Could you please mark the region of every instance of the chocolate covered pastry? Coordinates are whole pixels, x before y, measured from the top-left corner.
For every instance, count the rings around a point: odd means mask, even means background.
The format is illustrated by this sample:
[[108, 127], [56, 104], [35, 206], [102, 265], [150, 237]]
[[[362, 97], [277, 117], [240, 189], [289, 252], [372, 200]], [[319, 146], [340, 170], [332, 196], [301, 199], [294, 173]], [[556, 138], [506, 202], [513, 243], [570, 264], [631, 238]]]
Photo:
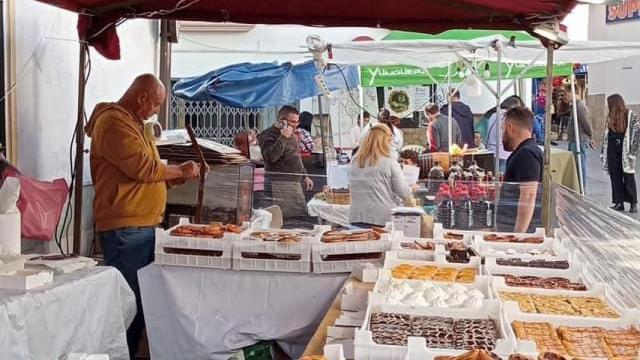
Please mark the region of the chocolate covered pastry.
[[515, 235], [507, 234], [509, 235], [488, 234], [483, 237], [485, 241], [492, 242], [515, 243], [523, 243], [536, 244], [540, 244], [544, 242], [544, 237], [540, 236], [532, 236], [520, 238]]
[[497, 265], [505, 266], [526, 267], [542, 268], [559, 269], [569, 269], [569, 264], [567, 260], [545, 260], [541, 259], [531, 260], [525, 260], [518, 258], [499, 258], [495, 260]]
[[496, 322], [491, 319], [455, 319], [446, 317], [430, 316], [416, 316], [412, 317], [408, 315], [382, 313], [372, 314], [370, 325], [374, 342], [387, 345], [405, 345], [409, 336], [425, 337], [428, 348], [437, 348], [467, 350], [478, 349], [492, 351], [495, 347], [498, 332]]
[[518, 287], [551, 289], [557, 289], [577, 291], [586, 291], [587, 289], [586, 285], [580, 282], [572, 282], [566, 278], [556, 277], [545, 278], [534, 276], [525, 276], [503, 275], [496, 275], [505, 277], [505, 283], [507, 286]]

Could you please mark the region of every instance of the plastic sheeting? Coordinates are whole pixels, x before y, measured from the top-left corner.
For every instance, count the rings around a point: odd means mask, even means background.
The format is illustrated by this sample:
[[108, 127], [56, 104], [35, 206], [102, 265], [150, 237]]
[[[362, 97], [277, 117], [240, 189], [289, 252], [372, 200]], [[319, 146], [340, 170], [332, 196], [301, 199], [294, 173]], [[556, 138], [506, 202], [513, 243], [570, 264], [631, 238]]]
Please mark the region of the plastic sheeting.
[[38, 360], [63, 358], [73, 352], [109, 354], [112, 360], [122, 360], [129, 359], [126, 337], [126, 329], [133, 319], [136, 311], [134, 295], [122, 276], [116, 269], [108, 267], [97, 267], [69, 274], [56, 276], [52, 284], [25, 292], [0, 289], [0, 359], [31, 359]]
[[302, 64], [285, 63], [280, 65], [273, 63], [263, 63], [259, 64], [243, 63], [218, 69], [201, 76], [180, 80], [174, 87], [174, 94], [182, 98], [199, 101], [214, 100], [229, 106], [244, 108], [261, 108], [291, 104], [303, 99], [312, 97], [322, 94], [315, 81], [314, 77], [321, 73], [330, 91], [346, 88], [355, 88], [358, 84], [358, 72], [356, 67], [342, 67], [332, 66], [320, 72], [313, 62], [307, 62]]
[[565, 188], [554, 184], [552, 188], [552, 197], [555, 201], [555, 214], [556, 226], [562, 230], [567, 244], [577, 252], [585, 262], [586, 266], [585, 273], [589, 281], [603, 282], [609, 284], [609, 289], [618, 300], [628, 307], [633, 308], [640, 307], [640, 295], [638, 288], [640, 281], [640, 223], [624, 214], [609, 209], [604, 206]]
[[291, 358], [299, 358], [322, 318], [346, 279], [348, 274], [314, 275], [265, 272], [231, 271], [163, 266], [152, 264], [138, 271], [151, 354], [153, 360], [228, 359], [234, 351], [262, 340], [276, 340]]

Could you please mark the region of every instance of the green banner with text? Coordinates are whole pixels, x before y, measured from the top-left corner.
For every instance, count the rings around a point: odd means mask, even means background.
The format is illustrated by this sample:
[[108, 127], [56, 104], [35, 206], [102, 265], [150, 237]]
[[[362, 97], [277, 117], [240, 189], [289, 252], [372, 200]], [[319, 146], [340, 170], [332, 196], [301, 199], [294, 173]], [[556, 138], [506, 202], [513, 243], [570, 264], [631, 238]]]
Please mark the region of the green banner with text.
[[[390, 65], [386, 66], [362, 66], [360, 76], [362, 87], [374, 87], [397, 86], [442, 84], [447, 82], [447, 67], [442, 67], [432, 68], [427, 71], [419, 67], [404, 65]], [[542, 78], [546, 77], [546, 66], [534, 66], [527, 69], [528, 65], [524, 64], [502, 64], [502, 79], [513, 79], [521, 75], [525, 78]], [[497, 64], [493, 62], [486, 63], [482, 63], [476, 64], [479, 75], [488, 80], [496, 80], [498, 72]], [[451, 69], [452, 82], [457, 83], [461, 82], [469, 73], [467, 69], [458, 67], [454, 65]], [[571, 74], [573, 70], [572, 64], [554, 66], [554, 76], [566, 76]], [[488, 63], [488, 74], [486, 67]]]

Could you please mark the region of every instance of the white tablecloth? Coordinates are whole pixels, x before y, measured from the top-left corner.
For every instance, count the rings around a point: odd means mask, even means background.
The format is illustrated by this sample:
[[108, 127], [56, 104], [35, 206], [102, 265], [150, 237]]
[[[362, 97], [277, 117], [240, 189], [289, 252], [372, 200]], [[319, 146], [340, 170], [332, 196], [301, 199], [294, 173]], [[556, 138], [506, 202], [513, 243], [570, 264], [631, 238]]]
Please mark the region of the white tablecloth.
[[262, 340], [275, 340], [293, 358], [299, 357], [346, 279], [347, 274], [322, 275], [273, 273], [163, 266], [152, 264], [138, 271], [151, 356], [155, 360], [189, 360], [218, 359], [227, 360], [233, 352]]
[[0, 290], [0, 359], [29, 359], [38, 360], [63, 358], [70, 353], [107, 353], [112, 360], [129, 359], [126, 341], [126, 331], [136, 312], [134, 295], [122, 276], [116, 269], [109, 267], [94, 267], [69, 274], [55, 276], [52, 284], [27, 291]]
[[310, 216], [316, 216], [323, 220], [346, 227], [350, 227], [350, 205], [343, 205], [331, 204], [323, 200], [312, 198], [307, 205], [307, 210]]

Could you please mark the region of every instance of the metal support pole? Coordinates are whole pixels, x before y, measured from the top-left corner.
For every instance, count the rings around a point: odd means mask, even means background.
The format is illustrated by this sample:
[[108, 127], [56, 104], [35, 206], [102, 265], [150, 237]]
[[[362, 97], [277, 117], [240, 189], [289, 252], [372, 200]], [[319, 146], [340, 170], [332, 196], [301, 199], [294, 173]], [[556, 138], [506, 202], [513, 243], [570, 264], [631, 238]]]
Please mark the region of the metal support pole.
[[86, 66], [88, 46], [84, 38], [81, 38], [79, 44], [79, 65], [77, 117], [75, 132], [75, 142], [76, 150], [74, 170], [75, 170], [74, 203], [73, 230], [73, 253], [81, 256], [82, 224], [83, 186], [84, 144], [85, 139], [84, 124], [84, 108], [86, 80]]
[[327, 143], [327, 139], [325, 135], [326, 132], [325, 127], [323, 116], [322, 105], [322, 96], [318, 95], [317, 99], [318, 103], [318, 109], [320, 126], [321, 134], [321, 139], [323, 155], [322, 158], [323, 164], [326, 168], [328, 158], [327, 155], [328, 144]]
[[551, 116], [553, 84], [554, 45], [550, 44], [547, 47], [547, 66], [546, 89], [545, 116], [544, 159], [543, 184], [543, 223], [547, 236], [552, 236], [551, 221], [551, 178], [550, 163], [551, 159], [550, 142]]
[[581, 147], [579, 131], [579, 124], [577, 112], [577, 103], [575, 81], [575, 74], [572, 73], [570, 80], [572, 95], [573, 99], [572, 106], [572, 114], [574, 126], [574, 139], [576, 146], [576, 159], [578, 174], [580, 194], [583, 195], [585, 194], [584, 183], [584, 175], [582, 171]]
[[448, 80], [447, 98], [448, 104], [448, 151], [450, 152], [452, 144], [452, 102], [451, 104], [452, 97], [451, 88], [452, 90], [451, 69], [451, 65], [449, 65], [447, 74]]
[[500, 180], [500, 150], [502, 146], [501, 129], [502, 116], [500, 107], [501, 103], [502, 89], [502, 84], [501, 80], [502, 76], [502, 50], [499, 44], [496, 46], [497, 56], [497, 63], [496, 98], [496, 112], [495, 133], [496, 149], [494, 169], [495, 173], [496, 180]]
[[160, 39], [160, 71], [159, 76], [160, 80], [164, 85], [167, 92], [166, 102], [161, 107], [158, 116], [158, 120], [164, 129], [169, 129], [169, 110], [171, 99], [171, 59], [172, 45], [169, 40], [170, 34], [170, 20], [161, 20]]

